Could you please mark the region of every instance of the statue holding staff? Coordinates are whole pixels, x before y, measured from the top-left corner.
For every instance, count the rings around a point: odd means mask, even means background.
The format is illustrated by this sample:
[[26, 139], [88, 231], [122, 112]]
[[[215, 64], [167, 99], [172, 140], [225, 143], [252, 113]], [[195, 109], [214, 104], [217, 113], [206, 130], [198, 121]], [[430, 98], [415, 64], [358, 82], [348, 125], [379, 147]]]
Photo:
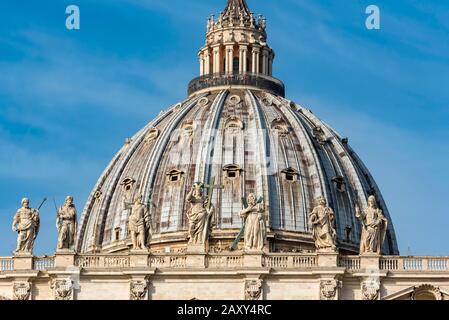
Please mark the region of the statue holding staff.
[[39, 210], [42, 205], [46, 199], [42, 203], [39, 207], [39, 209], [30, 208], [30, 202], [28, 198], [24, 198], [21, 202], [22, 206], [16, 213], [14, 217], [12, 225], [12, 229], [14, 232], [18, 232], [17, 242], [17, 246], [14, 252], [16, 254], [31, 254], [33, 249], [34, 243], [39, 231], [40, 223]]

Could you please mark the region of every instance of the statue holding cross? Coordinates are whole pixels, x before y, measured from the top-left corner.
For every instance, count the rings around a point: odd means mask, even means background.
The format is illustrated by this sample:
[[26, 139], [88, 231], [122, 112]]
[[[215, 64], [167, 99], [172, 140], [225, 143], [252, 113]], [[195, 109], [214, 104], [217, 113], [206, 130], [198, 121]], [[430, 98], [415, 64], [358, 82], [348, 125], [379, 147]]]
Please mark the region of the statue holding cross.
[[190, 203], [190, 208], [186, 214], [188, 219], [189, 229], [189, 244], [198, 245], [205, 245], [208, 239], [212, 222], [212, 218], [214, 211], [214, 207], [211, 202], [212, 200], [212, 193], [214, 188], [213, 183], [209, 186], [208, 197], [204, 196], [204, 188], [206, 187], [203, 183], [197, 182], [193, 184], [193, 185], [189, 193], [187, 194], [186, 201]]

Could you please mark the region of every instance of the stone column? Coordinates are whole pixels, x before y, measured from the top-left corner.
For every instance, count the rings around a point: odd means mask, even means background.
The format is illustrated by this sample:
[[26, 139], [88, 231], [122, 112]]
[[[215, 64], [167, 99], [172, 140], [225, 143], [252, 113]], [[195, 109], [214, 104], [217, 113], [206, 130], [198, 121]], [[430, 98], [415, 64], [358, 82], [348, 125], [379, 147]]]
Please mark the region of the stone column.
[[268, 69], [268, 75], [271, 76], [272, 76], [272, 70], [273, 62], [274, 58], [273, 53], [271, 53], [269, 58]]
[[233, 71], [233, 45], [226, 45], [226, 63], [225, 72], [228, 73], [232, 73]]
[[260, 52], [260, 48], [255, 46], [253, 46], [252, 51], [252, 72], [254, 73], [258, 73], [260, 72], [259, 68]]
[[204, 75], [204, 57], [203, 53], [200, 53], [199, 55], [200, 71], [200, 76]]
[[264, 75], [268, 75], [269, 74], [268, 70], [269, 58], [269, 53], [267, 49], [265, 48], [263, 49], [262, 58], [262, 72]]
[[204, 53], [204, 74], [206, 75], [210, 74], [210, 54], [208, 48]]
[[239, 68], [239, 72], [242, 73], [246, 72], [248, 71], [247, 66], [247, 57], [248, 49], [246, 45], [241, 45], [240, 48], [240, 53]]
[[213, 73], [220, 73], [220, 49], [219, 45], [217, 45], [213, 47]]

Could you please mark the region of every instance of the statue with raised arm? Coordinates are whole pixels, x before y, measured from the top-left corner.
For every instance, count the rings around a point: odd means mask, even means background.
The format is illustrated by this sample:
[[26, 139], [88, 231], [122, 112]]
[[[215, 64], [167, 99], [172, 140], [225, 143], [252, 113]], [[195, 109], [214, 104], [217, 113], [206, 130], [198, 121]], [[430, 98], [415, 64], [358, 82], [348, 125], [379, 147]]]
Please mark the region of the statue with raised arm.
[[356, 217], [360, 220], [362, 224], [362, 228], [360, 244], [360, 254], [369, 253], [375, 253], [380, 254], [381, 250], [385, 237], [388, 225], [388, 221], [383, 214], [382, 210], [377, 207], [377, 202], [375, 196], [371, 195], [368, 199], [368, 207], [363, 213], [357, 205], [356, 210]]
[[58, 232], [58, 239], [57, 250], [68, 250], [72, 249], [75, 243], [77, 224], [77, 211], [73, 202], [73, 197], [71, 196], [66, 197], [64, 205], [58, 209], [57, 214], [56, 225]]
[[28, 198], [24, 198], [21, 203], [22, 203], [22, 207], [16, 213], [13, 220], [12, 229], [14, 232], [18, 232], [17, 242], [17, 246], [14, 252], [16, 254], [24, 253], [27, 254], [31, 254], [33, 249], [34, 243], [39, 231], [40, 221], [38, 209], [30, 208], [29, 203], [30, 203]]
[[336, 240], [335, 219], [335, 215], [332, 208], [328, 207], [325, 198], [321, 196], [316, 201], [316, 205], [311, 213], [309, 218], [309, 222], [312, 228], [312, 234], [315, 242], [316, 250], [336, 251]]
[[244, 246], [245, 250], [263, 250], [265, 243], [266, 235], [266, 231], [264, 215], [264, 206], [262, 200], [257, 202], [256, 196], [252, 193], [248, 195], [246, 202], [247, 202], [246, 208], [245, 208], [240, 211], [240, 215], [244, 222], [245, 227], [244, 232]]
[[139, 195], [134, 198], [134, 203], [129, 203], [125, 202], [124, 205], [125, 209], [130, 210], [129, 218], [128, 223], [128, 230], [131, 235], [132, 244], [134, 250], [145, 250], [147, 246], [148, 233], [150, 232], [150, 216], [148, 206], [142, 203], [142, 197], [143, 196]]
[[190, 207], [186, 214], [187, 216], [189, 228], [189, 243], [196, 245], [205, 245], [209, 236], [210, 228], [214, 210], [214, 206], [210, 203], [211, 199], [209, 199], [204, 195], [202, 183], [195, 183], [187, 195], [186, 200], [190, 205]]

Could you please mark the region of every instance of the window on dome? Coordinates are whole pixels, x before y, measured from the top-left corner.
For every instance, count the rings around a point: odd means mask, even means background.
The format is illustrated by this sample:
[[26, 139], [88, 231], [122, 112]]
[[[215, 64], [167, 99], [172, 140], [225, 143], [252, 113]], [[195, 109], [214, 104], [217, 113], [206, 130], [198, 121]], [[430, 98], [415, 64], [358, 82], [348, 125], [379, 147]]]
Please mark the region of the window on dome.
[[332, 180], [335, 184], [337, 191], [341, 192], [345, 192], [346, 190], [346, 184], [344, 178], [341, 176], [337, 176], [333, 178], [332, 179]]
[[292, 183], [297, 181], [299, 176], [299, 174], [297, 170], [292, 168], [288, 168], [286, 169], [281, 171], [282, 174], [284, 179], [288, 182], [290, 182]]
[[129, 191], [131, 190], [133, 186], [136, 181], [134, 179], [130, 178], [126, 178], [122, 181], [121, 185], [124, 191]]
[[184, 173], [184, 172], [175, 169], [170, 171], [167, 174], [167, 178], [168, 182], [173, 183], [181, 181], [182, 177]]
[[115, 241], [119, 241], [120, 239], [120, 235], [121, 229], [122, 228], [118, 227], [114, 229], [115, 237]]
[[230, 180], [234, 180], [240, 177], [240, 172], [243, 170], [237, 165], [233, 165], [233, 164], [231, 165], [226, 165], [223, 169], [224, 174], [225, 178], [229, 179]]

